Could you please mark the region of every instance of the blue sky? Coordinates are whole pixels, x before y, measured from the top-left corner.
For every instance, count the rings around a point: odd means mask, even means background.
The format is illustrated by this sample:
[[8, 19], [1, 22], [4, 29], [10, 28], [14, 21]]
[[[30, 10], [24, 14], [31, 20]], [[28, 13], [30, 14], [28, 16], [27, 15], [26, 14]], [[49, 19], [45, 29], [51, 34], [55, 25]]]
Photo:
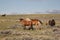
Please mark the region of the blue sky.
[[8, 13], [6, 14], [11, 13], [25, 13], [38, 12], [46, 12], [48, 10], [60, 10], [60, 0], [0, 0], [0, 14], [3, 13]]

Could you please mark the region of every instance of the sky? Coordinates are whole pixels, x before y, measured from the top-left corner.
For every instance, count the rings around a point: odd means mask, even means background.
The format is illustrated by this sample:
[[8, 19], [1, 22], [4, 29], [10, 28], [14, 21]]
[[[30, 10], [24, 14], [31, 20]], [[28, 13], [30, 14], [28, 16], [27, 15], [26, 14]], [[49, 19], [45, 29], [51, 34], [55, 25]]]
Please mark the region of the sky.
[[[51, 12], [54, 11], [55, 12], [57, 10], [59, 12], [60, 11], [60, 0], [0, 0], [0, 14], [4, 14], [5, 12], [6, 14], [28, 13], [29, 14], [29, 13], [35, 13], [35, 12]], [[55, 11], [54, 10], [55, 10]]]

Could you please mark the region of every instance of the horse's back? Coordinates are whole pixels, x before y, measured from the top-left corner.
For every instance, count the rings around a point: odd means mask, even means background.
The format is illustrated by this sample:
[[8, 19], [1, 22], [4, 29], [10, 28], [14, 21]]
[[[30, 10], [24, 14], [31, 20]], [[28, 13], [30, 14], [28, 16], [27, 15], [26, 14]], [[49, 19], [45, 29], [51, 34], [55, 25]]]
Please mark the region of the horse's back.
[[31, 19], [29, 18], [24, 19], [27, 21], [31, 21]]

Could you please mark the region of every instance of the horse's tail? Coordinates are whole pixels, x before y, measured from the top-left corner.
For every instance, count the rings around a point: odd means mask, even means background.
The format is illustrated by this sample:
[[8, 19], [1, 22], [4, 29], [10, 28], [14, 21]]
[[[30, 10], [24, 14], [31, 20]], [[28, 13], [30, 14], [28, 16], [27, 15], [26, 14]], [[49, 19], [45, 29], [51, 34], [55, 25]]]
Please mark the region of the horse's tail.
[[43, 24], [42, 21], [39, 20], [40, 23]]

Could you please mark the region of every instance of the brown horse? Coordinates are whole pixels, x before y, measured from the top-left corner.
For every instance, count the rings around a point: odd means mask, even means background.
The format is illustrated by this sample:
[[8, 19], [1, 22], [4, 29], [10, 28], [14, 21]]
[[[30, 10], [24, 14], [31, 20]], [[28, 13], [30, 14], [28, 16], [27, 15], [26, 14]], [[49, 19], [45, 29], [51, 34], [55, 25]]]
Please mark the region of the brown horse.
[[24, 20], [26, 19], [20, 19], [21, 25], [22, 23], [25, 27], [23, 28], [26, 29], [26, 26], [30, 26], [29, 29], [33, 29], [34, 28], [33, 25], [37, 27], [35, 28], [38, 29], [41, 27], [39, 26], [41, 22], [41, 24], [43, 24], [40, 20], [36, 19]]
[[55, 24], [55, 20], [53, 19], [49, 21], [49, 25], [52, 26], [56, 25]]
[[55, 26], [55, 24], [56, 24], [54, 19], [50, 20], [49, 20], [47, 24], [49, 24], [51, 26]]
[[26, 19], [22, 19], [21, 17], [20, 22], [23, 26], [25, 30], [27, 25], [28, 27], [29, 31], [31, 28], [33, 31], [33, 26], [31, 21]]

